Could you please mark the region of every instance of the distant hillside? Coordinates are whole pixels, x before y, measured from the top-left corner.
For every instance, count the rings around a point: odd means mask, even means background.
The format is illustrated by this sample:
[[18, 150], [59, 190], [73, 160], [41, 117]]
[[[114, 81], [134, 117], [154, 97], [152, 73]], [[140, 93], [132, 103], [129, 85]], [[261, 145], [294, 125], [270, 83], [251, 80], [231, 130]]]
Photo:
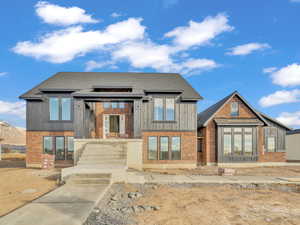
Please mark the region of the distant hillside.
[[19, 128], [15, 127], [4, 121], [0, 121], [0, 143], [2, 144], [21, 145], [26, 145], [26, 130], [23, 128]]

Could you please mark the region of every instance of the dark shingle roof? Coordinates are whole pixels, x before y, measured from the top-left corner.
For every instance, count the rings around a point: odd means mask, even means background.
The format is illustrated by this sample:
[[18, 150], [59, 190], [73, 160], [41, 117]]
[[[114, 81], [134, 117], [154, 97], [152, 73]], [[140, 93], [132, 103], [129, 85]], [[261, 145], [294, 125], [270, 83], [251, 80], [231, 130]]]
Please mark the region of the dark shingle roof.
[[94, 85], [109, 86], [131, 86], [134, 88], [141, 90], [164, 90], [162, 91], [174, 90], [183, 91], [182, 98], [185, 99], [197, 100], [202, 98], [181, 75], [174, 73], [136, 73], [126, 72], [122, 73], [108, 72], [59, 72], [27, 92], [19, 97], [24, 99], [31, 98], [39, 96], [41, 89], [72, 89], [76, 90], [91, 89]]
[[224, 104], [235, 95], [239, 97], [257, 116], [258, 118], [266, 124], [268, 124], [268, 123], [261, 115], [261, 114], [256, 111], [237, 91], [236, 90], [234, 92], [222, 99], [218, 102], [213, 105], [204, 111], [198, 114], [198, 127], [205, 127], [207, 124]]
[[198, 127], [200, 127], [205, 126], [206, 122], [223, 106], [228, 99], [230, 99], [233, 94], [233, 93], [224, 98], [219, 101], [202, 112], [198, 114]]
[[276, 124], [281, 127], [285, 128], [287, 130], [293, 130], [291, 128], [283, 124], [277, 120], [266, 115], [260, 112], [258, 113], [267, 120], [268, 120]]

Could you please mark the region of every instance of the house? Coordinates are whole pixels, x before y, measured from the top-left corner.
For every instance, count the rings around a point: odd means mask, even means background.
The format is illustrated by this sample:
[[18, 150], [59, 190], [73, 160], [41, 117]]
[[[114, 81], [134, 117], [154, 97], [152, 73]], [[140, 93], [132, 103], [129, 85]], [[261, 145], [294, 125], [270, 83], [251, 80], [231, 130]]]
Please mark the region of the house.
[[[100, 152], [108, 154], [116, 149], [125, 152], [128, 167], [149, 168], [167, 168], [171, 167], [192, 168], [197, 167], [197, 102], [203, 98], [178, 74], [168, 73], [120, 73], [98, 72], [60, 72], [39, 84], [24, 94], [20, 98], [26, 100], [26, 127], [27, 152], [26, 163], [27, 167], [42, 167], [44, 155], [53, 155], [57, 166], [72, 166], [80, 162], [83, 152]], [[92, 155], [88, 155], [84, 158], [88, 158]], [[113, 160], [114, 155], [110, 155]]]
[[290, 162], [300, 162], [300, 129], [296, 129], [287, 132], [286, 142], [287, 148], [287, 161]]
[[291, 129], [277, 121], [257, 111], [237, 92], [232, 93], [198, 115], [198, 163], [206, 165], [250, 165], [250, 163], [256, 162], [256, 165], [279, 165], [286, 162], [286, 146], [285, 141], [286, 131]]

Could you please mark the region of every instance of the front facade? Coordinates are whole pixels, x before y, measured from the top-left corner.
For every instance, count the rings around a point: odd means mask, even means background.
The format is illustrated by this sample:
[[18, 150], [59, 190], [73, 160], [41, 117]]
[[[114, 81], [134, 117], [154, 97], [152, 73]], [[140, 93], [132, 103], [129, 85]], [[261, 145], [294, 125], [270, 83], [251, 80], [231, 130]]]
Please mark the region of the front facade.
[[44, 155], [53, 155], [57, 166], [71, 166], [76, 164], [76, 141], [84, 139], [90, 140], [103, 139], [142, 139], [142, 148], [138, 150], [142, 155], [142, 162], [143, 168], [180, 167], [189, 168], [196, 167], [197, 163], [197, 102], [202, 97], [178, 74], [125, 73], [58, 73], [21, 96], [21, 98], [26, 100], [27, 112], [27, 154], [26, 163], [28, 167], [42, 167]]
[[286, 162], [286, 155], [285, 138], [288, 128], [277, 121], [265, 115], [260, 113], [253, 109], [239, 93], [234, 92], [198, 115], [198, 160], [199, 164], [212, 165], [232, 164], [260, 162], [266, 164], [273, 164]]

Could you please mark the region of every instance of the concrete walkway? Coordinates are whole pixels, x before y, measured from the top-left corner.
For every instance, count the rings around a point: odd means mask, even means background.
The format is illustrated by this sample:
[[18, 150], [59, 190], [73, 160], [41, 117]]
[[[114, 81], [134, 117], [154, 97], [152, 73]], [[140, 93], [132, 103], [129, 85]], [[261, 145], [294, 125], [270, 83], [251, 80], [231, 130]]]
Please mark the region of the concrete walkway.
[[94, 207], [105, 193], [111, 185], [78, 185], [69, 185], [67, 184], [24, 206], [1, 218], [0, 219], [0, 225], [82, 225]]
[[144, 177], [144, 183], [170, 184], [175, 183], [197, 183], [202, 184], [200, 183], [207, 184], [248, 184], [252, 183], [257, 184], [300, 184], [300, 177], [285, 177], [263, 176], [218, 176], [184, 175], [176, 175], [154, 174], [145, 174]]

